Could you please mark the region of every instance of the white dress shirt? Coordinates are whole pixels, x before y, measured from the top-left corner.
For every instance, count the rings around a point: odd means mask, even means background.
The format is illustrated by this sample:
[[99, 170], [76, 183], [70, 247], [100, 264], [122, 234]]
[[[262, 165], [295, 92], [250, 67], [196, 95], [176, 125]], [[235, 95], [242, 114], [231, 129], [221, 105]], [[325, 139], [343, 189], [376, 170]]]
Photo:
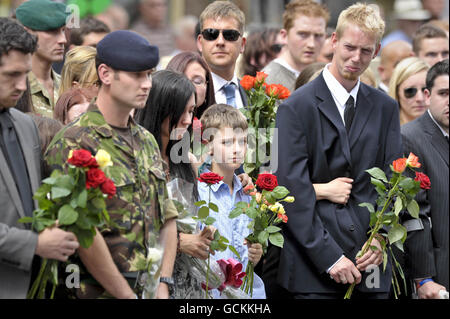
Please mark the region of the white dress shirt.
[[343, 121], [345, 126], [344, 113], [345, 109], [345, 105], [350, 95], [354, 98], [355, 107], [356, 109], [357, 97], [358, 92], [360, 85], [360, 80], [358, 79], [357, 83], [354, 87], [349, 93], [336, 79], [331, 73], [328, 69], [331, 64], [327, 64], [323, 71], [323, 76], [327, 86], [330, 91]]
[[[329, 68], [330, 64], [327, 64], [324, 68], [323, 72], [323, 76], [327, 86], [331, 93], [335, 103], [337, 107], [345, 127], [344, 113], [345, 109], [345, 105], [350, 95], [354, 98], [355, 108], [356, 108], [357, 95], [360, 85], [360, 80], [358, 79], [357, 83], [353, 89], [349, 93], [336, 79], [331, 73], [328, 68]], [[345, 256], [343, 254], [332, 266], [328, 268], [327, 273]]]
[[223, 89], [222, 90], [223, 86], [231, 82], [235, 84], [235, 100], [237, 109], [243, 108], [244, 106], [242, 98], [239, 89], [239, 81], [236, 75], [235, 74], [231, 81], [228, 81], [217, 75], [212, 72], [211, 73], [214, 87], [215, 99], [217, 104], [227, 104], [227, 101], [225, 93]]

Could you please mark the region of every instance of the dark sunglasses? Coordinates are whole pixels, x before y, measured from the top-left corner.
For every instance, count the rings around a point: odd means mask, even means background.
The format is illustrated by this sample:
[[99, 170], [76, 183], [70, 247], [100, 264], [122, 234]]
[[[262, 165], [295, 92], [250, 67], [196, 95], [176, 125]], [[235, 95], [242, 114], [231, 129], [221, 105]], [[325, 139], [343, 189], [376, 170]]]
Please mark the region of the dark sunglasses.
[[270, 46], [270, 50], [274, 53], [280, 53], [283, 47], [283, 45], [281, 44], [274, 44]]
[[216, 40], [221, 32], [222, 32], [223, 38], [228, 41], [237, 41], [241, 35], [239, 31], [231, 29], [226, 29], [222, 30], [210, 28], [204, 30], [200, 33], [202, 34], [204, 39], [208, 41], [212, 41]]
[[[405, 88], [403, 92], [404, 92], [404, 96], [407, 98], [411, 98], [415, 96], [417, 94], [418, 90], [417, 88], [413, 87], [411, 88]], [[425, 91], [426, 87], [422, 87], [421, 90], [423, 92]]]

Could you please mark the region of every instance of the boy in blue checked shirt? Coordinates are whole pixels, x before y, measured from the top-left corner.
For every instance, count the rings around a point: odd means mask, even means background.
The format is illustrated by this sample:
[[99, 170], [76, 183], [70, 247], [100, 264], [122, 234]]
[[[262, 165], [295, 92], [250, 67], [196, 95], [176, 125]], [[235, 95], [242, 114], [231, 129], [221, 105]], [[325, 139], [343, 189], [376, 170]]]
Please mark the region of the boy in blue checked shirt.
[[[208, 142], [209, 153], [212, 165], [206, 167], [202, 172], [213, 172], [223, 177], [222, 181], [211, 186], [211, 195], [208, 185], [202, 182], [198, 182], [199, 200], [214, 202], [218, 207], [218, 214], [210, 209], [210, 216], [216, 219], [213, 226], [219, 230], [221, 235], [227, 238], [232, 246], [237, 250], [241, 258], [240, 262], [245, 270], [249, 260], [255, 265], [260, 261], [263, 252], [260, 243], [250, 244], [245, 239], [250, 233], [248, 226], [251, 221], [249, 217], [243, 214], [236, 218], [230, 219], [229, 214], [234, 208], [236, 203], [242, 201], [250, 203], [251, 197], [245, 194], [241, 182], [234, 172], [243, 164], [247, 148], [247, 132], [248, 126], [246, 118], [240, 111], [230, 106], [222, 104], [217, 104], [208, 108], [201, 117], [202, 126], [204, 130], [203, 136]], [[255, 274], [253, 286], [253, 299], [266, 299], [264, 284], [260, 277]], [[236, 255], [228, 249], [223, 252], [216, 251], [214, 256], [216, 260], [232, 258], [237, 259]], [[220, 292], [215, 289], [211, 292], [214, 298], [220, 298]]]

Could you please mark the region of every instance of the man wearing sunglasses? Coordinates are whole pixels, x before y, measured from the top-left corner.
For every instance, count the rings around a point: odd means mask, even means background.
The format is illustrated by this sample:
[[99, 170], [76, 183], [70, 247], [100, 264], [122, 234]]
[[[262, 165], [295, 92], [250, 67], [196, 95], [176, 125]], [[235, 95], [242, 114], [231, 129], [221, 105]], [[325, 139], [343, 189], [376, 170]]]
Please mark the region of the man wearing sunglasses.
[[236, 5], [229, 1], [215, 1], [206, 7], [200, 16], [200, 33], [197, 40], [197, 44], [198, 48], [211, 70], [215, 94], [216, 102], [230, 105], [240, 109], [247, 104], [245, 92], [241, 86], [235, 72], [236, 62], [239, 56], [244, 50], [246, 39], [243, 35], [245, 22], [245, 17], [243, 13]]
[[408, 235], [405, 244], [406, 267], [419, 299], [439, 299], [439, 291], [449, 290], [449, 142], [449, 60], [447, 59], [434, 65], [427, 73], [426, 81], [425, 98], [429, 100], [429, 109], [419, 118], [402, 126], [401, 131], [403, 139], [404, 154], [411, 152], [418, 156], [422, 165], [421, 169], [431, 180], [431, 189], [421, 191], [416, 198], [420, 206], [420, 219], [412, 219], [403, 222], [408, 231]]
[[292, 92], [295, 90], [295, 82], [301, 71], [310, 64], [316, 62], [326, 37], [326, 27], [329, 16], [328, 10], [323, 6], [311, 0], [297, 0], [289, 2], [283, 15], [283, 28], [280, 32], [281, 37], [286, 44], [278, 58], [270, 62], [263, 70], [268, 76], [266, 80], [269, 83], [274, 83], [281, 84], [287, 88]]

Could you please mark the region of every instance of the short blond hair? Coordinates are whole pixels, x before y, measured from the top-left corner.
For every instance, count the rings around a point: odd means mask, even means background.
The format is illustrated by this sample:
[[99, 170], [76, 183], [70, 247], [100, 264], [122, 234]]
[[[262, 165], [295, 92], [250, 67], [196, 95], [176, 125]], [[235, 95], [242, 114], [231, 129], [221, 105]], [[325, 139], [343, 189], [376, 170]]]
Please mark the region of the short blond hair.
[[210, 4], [204, 9], [199, 18], [200, 26], [200, 30], [204, 30], [203, 29], [204, 22], [208, 19], [214, 19], [228, 17], [234, 18], [238, 23], [239, 32], [243, 35], [244, 31], [245, 23], [245, 15], [233, 2], [229, 1], [215, 1]]
[[379, 9], [378, 5], [370, 4], [357, 3], [342, 11], [339, 16], [336, 28], [336, 34], [338, 38], [340, 38], [349, 24], [353, 24], [357, 26], [365, 33], [371, 34], [375, 36], [376, 40], [376, 46], [378, 46], [383, 36], [385, 29], [385, 23], [380, 15]]
[[82, 89], [90, 86], [97, 82], [98, 80], [97, 72], [95, 63], [96, 49], [89, 46], [78, 46], [67, 52], [61, 74], [61, 83], [59, 91], [60, 97], [65, 92], [72, 88], [72, 82], [77, 81]]
[[[215, 104], [206, 109], [201, 118], [201, 122], [203, 131], [210, 129], [215, 129], [219, 130], [223, 128], [241, 129], [245, 132], [248, 128], [247, 118], [237, 109], [229, 105], [223, 104]], [[205, 136], [209, 143], [212, 141], [214, 136]]]
[[321, 17], [325, 20], [325, 24], [327, 24], [330, 17], [329, 11], [326, 7], [311, 0], [296, 0], [292, 1], [285, 6], [285, 10], [283, 14], [283, 28], [288, 31], [292, 28], [296, 19], [301, 15], [309, 17]]
[[389, 85], [389, 90], [388, 92], [391, 97], [399, 102], [398, 88], [402, 83], [410, 77], [414, 75], [423, 71], [428, 71], [429, 67], [427, 63], [420, 59], [416, 57], [410, 57], [400, 61], [395, 68], [392, 75]]

